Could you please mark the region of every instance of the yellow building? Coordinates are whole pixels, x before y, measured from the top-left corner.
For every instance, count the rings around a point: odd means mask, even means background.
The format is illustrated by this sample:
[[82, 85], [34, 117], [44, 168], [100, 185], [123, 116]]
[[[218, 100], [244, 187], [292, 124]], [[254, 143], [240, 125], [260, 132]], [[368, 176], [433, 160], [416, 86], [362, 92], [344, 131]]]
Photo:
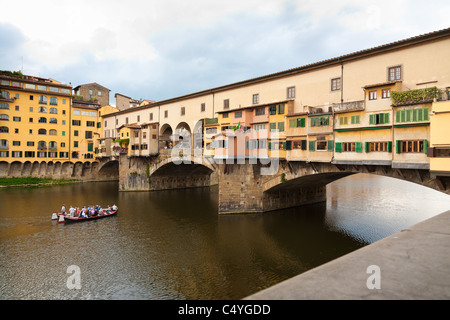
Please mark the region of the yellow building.
[[100, 104], [93, 102], [77, 101], [73, 101], [71, 116], [71, 134], [70, 138], [71, 148], [70, 159], [73, 161], [91, 162], [96, 161], [96, 149], [98, 152], [98, 145], [101, 129], [101, 121], [99, 115]]
[[1, 72], [0, 77], [0, 161], [9, 163], [18, 162], [24, 163], [57, 162], [68, 161], [70, 156], [70, 114], [72, 91], [71, 86], [62, 84], [55, 80], [23, 75], [19, 73]]
[[[431, 109], [430, 124], [430, 146], [428, 149], [428, 156], [430, 160], [430, 169], [432, 176], [450, 176], [450, 101], [443, 101], [439, 102], [433, 102]], [[447, 96], [449, 94], [447, 90]]]

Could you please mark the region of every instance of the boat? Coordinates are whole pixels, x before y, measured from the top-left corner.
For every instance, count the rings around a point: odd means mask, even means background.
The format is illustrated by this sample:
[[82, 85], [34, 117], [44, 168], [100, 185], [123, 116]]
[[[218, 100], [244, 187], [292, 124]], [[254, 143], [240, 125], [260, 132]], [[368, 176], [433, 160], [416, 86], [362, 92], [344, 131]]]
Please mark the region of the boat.
[[52, 220], [58, 220], [58, 223], [75, 222], [80, 222], [99, 219], [116, 215], [118, 210], [116, 206], [115, 210], [107, 209], [103, 209], [104, 214], [97, 214], [92, 216], [84, 217], [77, 216], [73, 216], [67, 213], [52, 213]]
[[65, 215], [60, 215], [60, 217], [63, 217], [64, 222], [60, 222], [58, 221], [60, 223], [81, 222], [86, 221], [99, 219], [116, 215], [118, 210], [112, 211], [112, 210], [107, 213], [102, 215], [98, 215], [87, 217], [73, 217], [67, 214]]

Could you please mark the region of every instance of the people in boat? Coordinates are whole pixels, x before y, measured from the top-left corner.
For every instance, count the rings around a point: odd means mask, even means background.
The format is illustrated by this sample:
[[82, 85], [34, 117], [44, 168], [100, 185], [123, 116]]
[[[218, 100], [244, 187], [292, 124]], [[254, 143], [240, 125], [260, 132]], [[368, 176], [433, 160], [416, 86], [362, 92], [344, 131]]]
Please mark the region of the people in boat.
[[118, 207], [114, 204], [112, 207], [112, 211], [117, 211]]
[[65, 209], [66, 211], [65, 206], [63, 203], [61, 210], [61, 213], [64, 214], [65, 214]]

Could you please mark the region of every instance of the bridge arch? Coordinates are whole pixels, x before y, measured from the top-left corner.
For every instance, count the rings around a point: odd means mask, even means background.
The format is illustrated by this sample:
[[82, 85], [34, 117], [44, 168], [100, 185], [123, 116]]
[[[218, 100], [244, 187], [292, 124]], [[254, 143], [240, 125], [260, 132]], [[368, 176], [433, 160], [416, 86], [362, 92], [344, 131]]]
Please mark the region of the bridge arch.
[[151, 190], [159, 190], [185, 188], [202, 187], [207, 187], [211, 185], [211, 176], [215, 169], [211, 164], [200, 161], [189, 155], [182, 157], [172, 157], [164, 159], [150, 168], [149, 169], [149, 181]]

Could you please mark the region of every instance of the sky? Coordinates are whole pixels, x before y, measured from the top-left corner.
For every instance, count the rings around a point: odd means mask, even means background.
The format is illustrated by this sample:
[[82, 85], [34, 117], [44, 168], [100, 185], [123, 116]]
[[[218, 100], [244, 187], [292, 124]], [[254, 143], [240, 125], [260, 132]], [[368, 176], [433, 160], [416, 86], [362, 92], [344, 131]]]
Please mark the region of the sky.
[[333, 0], [184, 0], [79, 0], [75, 1], [57, 0], [23, 0], [19, 1], [3, 1], [0, 18], [0, 70], [21, 71], [25, 74], [54, 79], [73, 86], [95, 82], [110, 89], [110, 104], [115, 105], [114, 94], [119, 93], [135, 99], [164, 100], [297, 67], [450, 27], [450, 2], [446, 0]]

